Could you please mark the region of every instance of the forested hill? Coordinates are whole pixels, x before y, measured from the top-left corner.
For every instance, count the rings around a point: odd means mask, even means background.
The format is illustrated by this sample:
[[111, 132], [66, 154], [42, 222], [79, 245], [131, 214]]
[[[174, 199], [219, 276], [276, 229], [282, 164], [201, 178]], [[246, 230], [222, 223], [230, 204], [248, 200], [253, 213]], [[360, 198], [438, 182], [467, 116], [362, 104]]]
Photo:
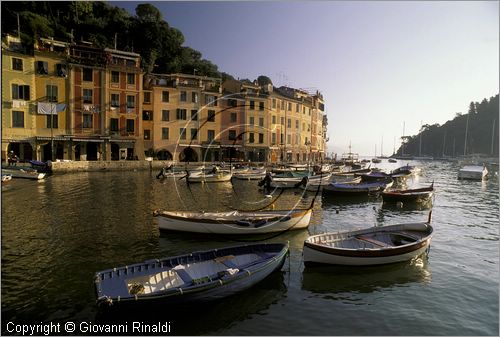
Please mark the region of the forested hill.
[[[414, 136], [405, 136], [404, 155], [413, 156], [419, 156], [420, 140], [421, 138], [421, 156], [432, 156], [436, 158], [445, 156], [450, 157], [464, 155], [465, 135], [466, 127], [468, 118], [468, 124], [466, 154], [483, 154], [498, 157], [499, 151], [499, 94], [489, 99], [484, 99], [480, 102], [471, 102], [469, 106], [467, 114], [463, 114], [457, 113], [454, 119], [447, 122], [443, 125], [436, 124], [432, 125], [423, 125], [420, 133]], [[399, 156], [403, 155], [403, 146], [398, 149], [397, 154]]]
[[204, 75], [213, 77], [230, 76], [219, 72], [217, 66], [211, 62], [202, 58], [201, 53], [189, 47], [183, 46], [184, 40], [183, 34], [163, 20], [161, 12], [151, 4], [144, 3], [137, 6], [135, 16], [131, 15], [125, 10], [114, 6], [110, 3], [94, 1], [2, 1], [1, 5], [2, 9], [1, 20], [2, 34], [10, 34], [17, 35], [18, 25], [18, 14], [22, 41], [26, 47], [32, 48], [35, 37], [53, 37], [57, 40], [71, 42], [75, 42], [83, 40], [91, 42], [98, 47], [114, 48], [116, 35], [116, 49], [139, 53], [142, 57], [142, 67], [145, 72], [164, 73], [182, 73], [193, 74], [196, 68], [196, 75]]

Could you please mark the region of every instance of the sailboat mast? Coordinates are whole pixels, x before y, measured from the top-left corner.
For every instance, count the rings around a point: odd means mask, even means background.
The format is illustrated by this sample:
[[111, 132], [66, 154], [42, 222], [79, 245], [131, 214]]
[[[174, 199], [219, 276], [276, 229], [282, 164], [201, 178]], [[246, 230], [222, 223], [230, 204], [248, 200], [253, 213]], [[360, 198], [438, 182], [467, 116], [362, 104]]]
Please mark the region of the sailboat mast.
[[494, 119], [492, 131], [491, 148], [491, 155], [495, 154], [494, 153], [494, 139], [495, 133], [496, 119]]
[[469, 112], [467, 115], [466, 126], [465, 134], [464, 149], [464, 156], [466, 155], [467, 139], [468, 128], [469, 120], [469, 114], [470, 116]]

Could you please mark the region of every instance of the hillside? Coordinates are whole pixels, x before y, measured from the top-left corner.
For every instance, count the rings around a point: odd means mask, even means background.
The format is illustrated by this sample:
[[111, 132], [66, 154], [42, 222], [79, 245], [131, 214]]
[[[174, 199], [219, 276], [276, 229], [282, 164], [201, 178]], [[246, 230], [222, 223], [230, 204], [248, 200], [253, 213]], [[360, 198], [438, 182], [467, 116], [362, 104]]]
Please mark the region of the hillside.
[[224, 77], [229, 75], [219, 72], [218, 67], [210, 61], [203, 59], [201, 53], [189, 47], [183, 46], [184, 40], [183, 34], [163, 20], [161, 12], [151, 4], [143, 3], [136, 6], [136, 15], [132, 16], [125, 10], [114, 6], [110, 3], [99, 1], [92, 2], [82, 1], [3, 1], [1, 4], [2, 10], [1, 20], [2, 34], [18, 34], [18, 16], [22, 40], [27, 52], [31, 52], [34, 40], [38, 37], [53, 37], [58, 40], [70, 42], [85, 41], [91, 42], [98, 47], [116, 48], [120, 50], [138, 52], [142, 57], [142, 68], [147, 73], [183, 73], [192, 74], [196, 68], [196, 75], [204, 75], [212, 77]]
[[[483, 154], [498, 157], [499, 151], [499, 94], [489, 99], [485, 99], [480, 102], [471, 102], [469, 106], [467, 114], [457, 114], [453, 120], [447, 122], [443, 125], [436, 124], [432, 125], [423, 125], [419, 134], [412, 136], [407, 136], [403, 138], [404, 145], [399, 148], [396, 154], [398, 156], [432, 156], [436, 158], [443, 157], [452, 157], [464, 155], [465, 137], [465, 133], [468, 119], [466, 154]], [[420, 150], [420, 141], [421, 143], [421, 153]]]

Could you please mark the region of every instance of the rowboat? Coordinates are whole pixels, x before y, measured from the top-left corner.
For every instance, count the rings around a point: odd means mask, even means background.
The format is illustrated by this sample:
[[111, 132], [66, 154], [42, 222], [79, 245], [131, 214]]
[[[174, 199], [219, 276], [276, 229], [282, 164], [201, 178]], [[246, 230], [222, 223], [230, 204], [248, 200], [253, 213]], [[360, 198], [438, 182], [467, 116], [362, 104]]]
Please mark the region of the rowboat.
[[365, 182], [374, 181], [385, 180], [392, 177], [388, 174], [384, 172], [378, 171], [373, 171], [371, 172], [359, 174], [355, 174], [360, 177], [361, 177], [361, 181]]
[[159, 209], [154, 211], [153, 215], [157, 222], [160, 230], [165, 230], [212, 234], [261, 234], [277, 232], [281, 232], [287, 230], [307, 228], [309, 224], [312, 213], [312, 208], [306, 209], [280, 210], [269, 210], [257, 212], [238, 211], [218, 212], [184, 212], [168, 211]]
[[433, 182], [429, 187], [423, 188], [413, 189], [409, 189], [387, 190], [382, 192], [382, 197], [384, 202], [404, 202], [402, 203], [410, 202], [414, 202], [421, 203], [429, 201], [432, 197], [434, 193]]
[[328, 185], [323, 187], [323, 192], [336, 195], [366, 195], [372, 193], [377, 193], [391, 187], [393, 183], [393, 179], [388, 179], [383, 181], [379, 181], [355, 183], [332, 183]]
[[312, 192], [314, 192], [318, 190], [319, 187], [320, 191], [324, 186], [330, 185], [332, 183], [360, 183], [362, 178], [358, 177], [354, 177], [354, 175], [350, 176], [342, 176], [336, 177], [332, 175], [332, 176], [328, 177], [328, 179], [316, 180], [309, 180], [306, 185], [302, 184], [299, 187], [303, 189]]
[[327, 233], [311, 236], [305, 240], [303, 252], [304, 262], [307, 265], [315, 264], [352, 265], [362, 266], [367, 265], [376, 265], [407, 261], [417, 257], [429, 250], [433, 229], [430, 224], [431, 218], [430, 212], [427, 222], [392, 225], [334, 233]]
[[466, 165], [460, 169], [458, 175], [458, 179], [475, 180], [482, 180], [486, 178], [488, 173], [488, 171], [485, 165]]
[[421, 168], [407, 164], [407, 165], [400, 167], [392, 171], [391, 174], [396, 174], [394, 175], [403, 174], [409, 174], [416, 175], [420, 173], [421, 172]]
[[46, 174], [30, 168], [2, 168], [2, 173], [5, 174], [9, 174], [14, 178], [20, 178], [29, 179], [40, 180], [44, 178], [45, 178]]
[[243, 180], [259, 180], [264, 178], [266, 174], [266, 169], [264, 168], [259, 168], [257, 169], [248, 169], [244, 172], [241, 172], [233, 173], [233, 177], [236, 179]]
[[222, 182], [226, 182], [231, 180], [232, 174], [229, 172], [224, 171], [220, 171], [216, 173], [190, 172], [188, 172], [188, 174], [186, 178], [189, 183], [209, 183]]
[[189, 302], [203, 302], [220, 299], [237, 293], [251, 287], [265, 278], [273, 272], [280, 270], [284, 263], [288, 250], [288, 244], [270, 243], [248, 245], [194, 252], [189, 254], [146, 261], [141, 263], [100, 271], [95, 274], [94, 283], [98, 306], [108, 307], [108, 306], [133, 302], [157, 300], [170, 303]]
[[392, 158], [390, 158], [389, 157], [388, 162], [393, 163], [397, 163], [397, 160]]

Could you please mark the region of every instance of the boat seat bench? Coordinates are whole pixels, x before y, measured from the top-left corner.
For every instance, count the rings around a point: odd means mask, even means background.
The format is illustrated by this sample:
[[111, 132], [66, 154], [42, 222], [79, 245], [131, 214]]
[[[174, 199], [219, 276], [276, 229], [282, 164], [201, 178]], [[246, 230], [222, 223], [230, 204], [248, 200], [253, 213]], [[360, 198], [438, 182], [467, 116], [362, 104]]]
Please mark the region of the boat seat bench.
[[362, 235], [358, 235], [354, 237], [356, 238], [356, 239], [368, 242], [373, 244], [377, 246], [384, 247], [388, 247], [390, 246], [386, 243], [372, 238], [367, 236]]

